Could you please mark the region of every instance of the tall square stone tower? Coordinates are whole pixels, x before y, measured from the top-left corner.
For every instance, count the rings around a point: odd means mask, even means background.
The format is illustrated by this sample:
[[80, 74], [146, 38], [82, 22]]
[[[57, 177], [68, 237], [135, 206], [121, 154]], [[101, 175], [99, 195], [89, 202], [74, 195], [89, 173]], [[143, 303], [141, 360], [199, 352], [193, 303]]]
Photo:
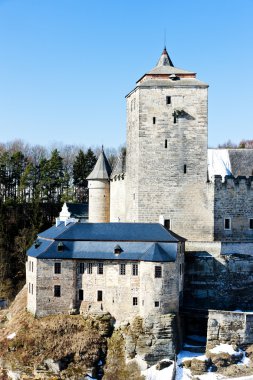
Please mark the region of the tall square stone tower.
[[207, 182], [207, 159], [208, 85], [196, 79], [196, 73], [174, 67], [165, 47], [155, 68], [143, 76], [137, 81], [137, 85], [127, 96], [127, 132], [126, 193], [126, 221], [133, 222], [156, 222], [163, 219], [166, 225], [174, 231], [190, 240], [213, 240], [213, 187]]

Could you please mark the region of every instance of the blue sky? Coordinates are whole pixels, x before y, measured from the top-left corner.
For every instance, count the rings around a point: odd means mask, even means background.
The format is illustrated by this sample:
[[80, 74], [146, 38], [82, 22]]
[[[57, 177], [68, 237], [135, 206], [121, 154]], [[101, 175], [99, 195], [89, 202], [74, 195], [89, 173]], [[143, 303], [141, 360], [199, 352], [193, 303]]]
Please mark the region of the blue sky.
[[153, 1], [143, 0], [0, 0], [0, 143], [19, 138], [31, 144], [49, 145], [57, 141], [69, 144], [81, 144], [87, 146], [102, 145], [116, 147], [125, 142], [125, 127], [126, 123], [125, 96], [134, 86], [137, 79], [154, 66], [162, 51], [164, 43], [164, 30], [166, 29], [166, 46], [175, 66], [196, 72], [199, 79], [209, 84], [209, 145], [214, 146], [230, 139], [235, 142], [245, 139], [253, 139], [252, 111], [253, 107], [253, 25], [253, 0], [159, 0]]

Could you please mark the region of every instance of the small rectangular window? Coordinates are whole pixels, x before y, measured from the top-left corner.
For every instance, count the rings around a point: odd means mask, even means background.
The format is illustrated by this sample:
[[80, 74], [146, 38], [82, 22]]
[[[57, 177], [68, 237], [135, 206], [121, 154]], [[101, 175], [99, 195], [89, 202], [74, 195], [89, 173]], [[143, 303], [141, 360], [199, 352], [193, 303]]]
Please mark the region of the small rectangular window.
[[137, 297], [133, 297], [133, 306], [137, 306], [138, 304], [138, 298]]
[[168, 230], [170, 230], [171, 226], [171, 222], [170, 219], [165, 219], [164, 222], [164, 227]]
[[249, 227], [252, 231], [253, 229], [253, 218], [249, 219]]
[[85, 267], [83, 262], [79, 263], [79, 273], [82, 274], [84, 273], [84, 269]]
[[153, 117], [153, 124], [156, 124], [156, 117]]
[[88, 263], [87, 266], [87, 272], [88, 274], [92, 274], [92, 270], [93, 266], [92, 263]]
[[171, 96], [166, 96], [166, 104], [171, 104]]
[[33, 284], [31, 284], [31, 294], [33, 294]]
[[126, 264], [120, 264], [120, 275], [125, 275], [126, 273]]
[[159, 307], [160, 306], [160, 302], [159, 301], [155, 301], [155, 307]]
[[83, 289], [79, 289], [79, 300], [82, 301], [83, 299]]
[[103, 294], [101, 290], [98, 290], [97, 293], [97, 301], [102, 301], [103, 299]]
[[54, 273], [57, 274], [61, 274], [61, 263], [58, 262], [54, 264]]
[[33, 272], [34, 267], [34, 263], [32, 261], [31, 263], [31, 271]]
[[188, 173], [187, 172], [187, 166], [188, 165], [184, 164], [184, 174]]
[[173, 118], [173, 123], [176, 124], [177, 122], [177, 118], [175, 114]]
[[138, 264], [132, 264], [132, 275], [134, 276], [138, 276]]
[[165, 148], [167, 148], [167, 139], [165, 139]]
[[31, 292], [31, 285], [32, 284], [28, 283], [28, 290], [30, 294]]
[[54, 288], [54, 297], [61, 297], [61, 286], [59, 285], [55, 285]]
[[99, 274], [103, 274], [103, 263], [98, 263], [97, 272]]
[[31, 271], [31, 261], [28, 262], [29, 266], [29, 271]]
[[160, 266], [155, 266], [155, 278], [161, 278], [162, 276], [162, 267]]
[[231, 219], [229, 218], [225, 218], [224, 221], [224, 229], [227, 230], [231, 230]]

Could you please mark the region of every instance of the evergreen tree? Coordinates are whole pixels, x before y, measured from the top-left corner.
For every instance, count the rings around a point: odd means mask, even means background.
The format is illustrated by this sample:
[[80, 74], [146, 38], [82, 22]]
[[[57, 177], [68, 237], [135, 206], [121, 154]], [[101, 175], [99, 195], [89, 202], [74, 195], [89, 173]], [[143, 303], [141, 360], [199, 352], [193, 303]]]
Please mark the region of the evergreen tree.
[[73, 184], [75, 185], [76, 189], [76, 197], [78, 202], [87, 202], [88, 200], [88, 192], [87, 185], [88, 187], [88, 182], [86, 179], [87, 177], [93, 169], [95, 165], [97, 159], [93, 151], [89, 148], [86, 154], [81, 150], [79, 151], [78, 155], [77, 155], [73, 165]]

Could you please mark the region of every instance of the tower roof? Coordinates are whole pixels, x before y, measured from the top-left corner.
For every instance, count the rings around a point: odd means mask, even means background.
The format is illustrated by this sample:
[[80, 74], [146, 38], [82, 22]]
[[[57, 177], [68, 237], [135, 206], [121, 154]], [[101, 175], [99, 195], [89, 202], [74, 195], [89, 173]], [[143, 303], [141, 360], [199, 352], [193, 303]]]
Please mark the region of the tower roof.
[[174, 76], [181, 78], [194, 78], [196, 77], [196, 73], [191, 71], [189, 71], [175, 67], [174, 66], [172, 61], [165, 47], [158, 61], [156, 66], [151, 70], [142, 76], [137, 82], [138, 83], [144, 80], [151, 79], [174, 79]]
[[110, 165], [104, 152], [103, 147], [102, 148], [102, 149], [95, 166], [93, 170], [89, 175], [87, 178], [87, 180], [109, 180], [112, 170]]
[[171, 59], [170, 58], [166, 49], [166, 47], [164, 47], [164, 49], [157, 63], [156, 67], [163, 66], [170, 66], [174, 67], [174, 66]]

